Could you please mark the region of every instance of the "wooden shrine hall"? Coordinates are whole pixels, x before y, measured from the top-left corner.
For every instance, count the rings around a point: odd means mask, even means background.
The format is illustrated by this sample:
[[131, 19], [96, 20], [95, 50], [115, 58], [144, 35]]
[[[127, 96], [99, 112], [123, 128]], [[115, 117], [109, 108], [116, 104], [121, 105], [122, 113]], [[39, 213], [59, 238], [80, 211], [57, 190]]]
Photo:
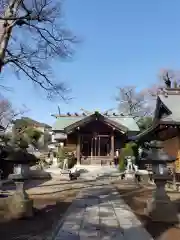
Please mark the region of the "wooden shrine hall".
[[58, 143], [63, 142], [65, 146], [68, 146], [75, 149], [77, 161], [82, 164], [98, 164], [102, 163], [107, 164], [114, 159], [115, 152], [118, 148], [119, 152], [129, 137], [138, 133], [139, 133], [139, 128], [136, 123], [134, 119], [131, 117], [115, 114], [117, 113], [108, 114], [108, 112], [104, 113], [100, 113], [96, 111], [92, 113], [72, 114], [68, 113], [63, 115], [53, 115], [57, 119], [52, 129], [55, 141]]

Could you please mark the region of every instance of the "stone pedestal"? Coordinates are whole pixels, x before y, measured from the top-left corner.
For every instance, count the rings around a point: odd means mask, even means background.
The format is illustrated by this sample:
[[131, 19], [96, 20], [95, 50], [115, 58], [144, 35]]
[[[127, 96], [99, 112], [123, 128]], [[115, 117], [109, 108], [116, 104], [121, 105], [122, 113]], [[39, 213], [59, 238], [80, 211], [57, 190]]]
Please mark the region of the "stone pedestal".
[[63, 169], [61, 172], [61, 179], [68, 180], [69, 180], [69, 175], [70, 171], [68, 170]]
[[65, 175], [70, 173], [70, 170], [66, 169], [62, 169], [61, 174], [64, 174]]
[[125, 180], [134, 180], [135, 178], [135, 173], [132, 171], [128, 171], [126, 172], [125, 173]]
[[147, 202], [147, 207], [145, 210], [147, 214], [151, 217], [152, 221], [157, 222], [177, 223], [178, 221], [178, 212], [175, 205], [170, 199], [165, 190], [166, 179], [160, 177], [157, 179], [158, 178], [155, 179], [156, 189], [153, 195], [152, 199]]

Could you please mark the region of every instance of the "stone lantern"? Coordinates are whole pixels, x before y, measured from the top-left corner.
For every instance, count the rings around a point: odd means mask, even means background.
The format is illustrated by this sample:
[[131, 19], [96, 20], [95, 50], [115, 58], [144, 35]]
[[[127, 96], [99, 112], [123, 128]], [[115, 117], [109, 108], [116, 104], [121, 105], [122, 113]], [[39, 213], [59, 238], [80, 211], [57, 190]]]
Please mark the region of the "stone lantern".
[[177, 159], [171, 156], [170, 156], [164, 151], [163, 147], [162, 142], [158, 141], [152, 141], [149, 145], [149, 151], [147, 151], [147, 155], [145, 159], [146, 162], [152, 164], [152, 166], [153, 178], [156, 185], [156, 188], [154, 192], [151, 200], [147, 202], [147, 208], [146, 210], [149, 215], [152, 219], [152, 221], [163, 222], [178, 222], [177, 211], [175, 205], [171, 201], [165, 190], [165, 186], [168, 179], [169, 180], [173, 178], [168, 173], [167, 163], [171, 163], [175, 161]]
[[23, 169], [28, 169], [24, 166], [30, 166], [28, 165], [32, 162], [38, 161], [34, 155], [27, 152], [26, 148], [18, 148], [13, 150], [12, 150], [8, 157], [7, 156], [6, 161], [13, 163], [14, 165], [19, 167], [19, 170], [14, 173], [9, 175], [9, 179], [13, 180], [16, 186], [16, 190], [12, 197], [10, 198], [9, 207], [10, 213], [11, 213], [13, 217], [20, 218], [25, 217], [29, 217], [33, 215], [33, 201], [29, 199], [28, 195], [25, 190], [24, 188], [24, 184], [29, 178], [27, 171], [23, 171]]

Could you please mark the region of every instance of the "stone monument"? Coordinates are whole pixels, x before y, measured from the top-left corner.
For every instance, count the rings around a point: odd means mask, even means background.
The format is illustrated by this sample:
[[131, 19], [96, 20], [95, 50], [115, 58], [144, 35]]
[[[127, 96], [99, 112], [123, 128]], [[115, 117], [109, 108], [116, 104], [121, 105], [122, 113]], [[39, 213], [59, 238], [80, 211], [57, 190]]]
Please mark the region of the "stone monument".
[[133, 165], [133, 166], [135, 173], [138, 172], [138, 166], [134, 164]]
[[68, 159], [66, 157], [63, 162], [63, 170], [67, 170], [68, 168]]
[[63, 176], [64, 177], [69, 179], [69, 175], [70, 171], [68, 168], [68, 160], [66, 157], [63, 162], [63, 168], [61, 172], [61, 173]]
[[133, 156], [128, 156], [126, 157], [127, 163], [127, 164], [125, 172], [125, 179], [128, 180], [134, 180], [135, 178], [135, 172], [133, 168], [133, 164], [134, 158]]
[[55, 153], [56, 152], [51, 152], [50, 155], [50, 157], [52, 164], [53, 167], [58, 167], [58, 159]]

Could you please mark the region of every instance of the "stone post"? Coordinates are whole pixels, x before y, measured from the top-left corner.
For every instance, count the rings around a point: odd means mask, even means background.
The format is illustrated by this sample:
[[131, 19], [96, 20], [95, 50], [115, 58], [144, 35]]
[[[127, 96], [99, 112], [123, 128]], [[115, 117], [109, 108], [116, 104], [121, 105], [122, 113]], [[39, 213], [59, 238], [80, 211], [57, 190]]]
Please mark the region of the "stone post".
[[153, 195], [152, 199], [147, 202], [147, 209], [146, 209], [149, 216], [151, 217], [152, 221], [157, 222], [177, 223], [178, 221], [177, 210], [175, 205], [170, 199], [165, 190], [165, 185], [167, 181], [165, 178], [159, 176], [155, 176], [154, 179], [155, 185], [156, 183], [156, 188], [153, 194]]
[[28, 195], [25, 190], [24, 188], [24, 184], [25, 180], [21, 175], [17, 175], [15, 179], [13, 178], [11, 179], [13, 179], [16, 186], [16, 190], [12, 197], [10, 198], [9, 203], [8, 205], [11, 216], [14, 218], [32, 217], [33, 215], [33, 200], [31, 199], [29, 199]]

